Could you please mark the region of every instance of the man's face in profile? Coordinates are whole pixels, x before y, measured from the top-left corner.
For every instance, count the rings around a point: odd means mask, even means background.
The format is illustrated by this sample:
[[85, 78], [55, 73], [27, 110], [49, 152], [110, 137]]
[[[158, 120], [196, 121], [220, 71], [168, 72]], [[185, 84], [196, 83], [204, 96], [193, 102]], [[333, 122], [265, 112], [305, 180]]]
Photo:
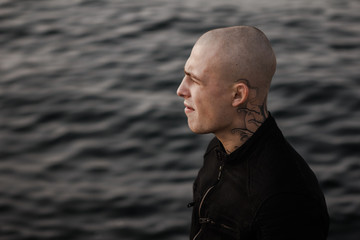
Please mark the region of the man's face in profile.
[[222, 78], [226, 77], [226, 74], [223, 74], [216, 59], [215, 52], [203, 45], [195, 45], [190, 56], [185, 65], [185, 75], [177, 91], [177, 95], [184, 98], [185, 112], [188, 118], [188, 124], [190, 129], [196, 133], [213, 133], [223, 131], [230, 127], [233, 110], [231, 103], [231, 99], [232, 91], [231, 84], [225, 84]]

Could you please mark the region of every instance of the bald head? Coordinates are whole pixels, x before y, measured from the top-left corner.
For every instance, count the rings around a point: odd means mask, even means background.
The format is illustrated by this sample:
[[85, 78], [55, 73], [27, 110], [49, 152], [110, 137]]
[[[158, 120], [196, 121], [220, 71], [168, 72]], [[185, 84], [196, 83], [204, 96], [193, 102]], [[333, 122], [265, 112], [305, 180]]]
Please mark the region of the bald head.
[[246, 26], [235, 26], [237, 27], [232, 27], [217, 29], [208, 32], [201, 36], [195, 45], [193, 51], [201, 51], [207, 56], [212, 58], [210, 65], [212, 68], [222, 72], [223, 77], [222, 81], [228, 80], [235, 81], [238, 79], [247, 79], [250, 85], [268, 91], [271, 81], [276, 69], [276, 58], [269, 41], [263, 32], [254, 27]]

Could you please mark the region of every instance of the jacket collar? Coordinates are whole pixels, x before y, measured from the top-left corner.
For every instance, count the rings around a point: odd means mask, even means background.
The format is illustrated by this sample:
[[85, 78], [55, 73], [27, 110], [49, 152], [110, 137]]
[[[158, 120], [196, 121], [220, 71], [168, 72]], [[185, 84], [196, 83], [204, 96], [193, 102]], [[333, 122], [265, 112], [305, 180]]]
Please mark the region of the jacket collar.
[[270, 113], [268, 117], [265, 121], [247, 141], [240, 147], [230, 154], [228, 156], [221, 142], [216, 138], [217, 142], [216, 151], [221, 153], [227, 162], [228, 161], [232, 161], [236, 159], [239, 160], [247, 157], [254, 152], [254, 150], [260, 146], [266, 139], [272, 135], [277, 131], [280, 131], [275, 121], [275, 120]]

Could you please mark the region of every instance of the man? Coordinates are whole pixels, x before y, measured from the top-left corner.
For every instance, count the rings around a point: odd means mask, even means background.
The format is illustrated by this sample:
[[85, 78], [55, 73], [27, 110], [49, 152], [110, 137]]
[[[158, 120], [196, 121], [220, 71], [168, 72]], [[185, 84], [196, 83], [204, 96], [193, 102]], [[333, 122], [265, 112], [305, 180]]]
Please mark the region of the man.
[[267, 109], [267, 96], [276, 67], [275, 55], [266, 36], [257, 28], [246, 26], [239, 26], [213, 30], [204, 34], [196, 43], [185, 65], [185, 75], [177, 91], [178, 96], [183, 97], [189, 128], [197, 134], [212, 133], [216, 136], [210, 143], [204, 156], [204, 165], [200, 170], [194, 184], [194, 201], [188, 205], [193, 207], [193, 212], [190, 239], [202, 240], [224, 239], [228, 240], [237, 239], [284, 239], [319, 240], [327, 238], [329, 220], [325, 200], [314, 174], [302, 158], [287, 142]]

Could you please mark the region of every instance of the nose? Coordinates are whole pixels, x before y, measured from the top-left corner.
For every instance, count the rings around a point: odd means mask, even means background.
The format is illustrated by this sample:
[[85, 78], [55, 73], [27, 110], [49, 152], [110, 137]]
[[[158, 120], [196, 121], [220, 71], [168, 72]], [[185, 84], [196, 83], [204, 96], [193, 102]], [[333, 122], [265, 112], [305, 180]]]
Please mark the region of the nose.
[[187, 85], [186, 80], [186, 76], [185, 76], [182, 81], [177, 90], [177, 95], [181, 97], [185, 98], [190, 96], [190, 92]]

